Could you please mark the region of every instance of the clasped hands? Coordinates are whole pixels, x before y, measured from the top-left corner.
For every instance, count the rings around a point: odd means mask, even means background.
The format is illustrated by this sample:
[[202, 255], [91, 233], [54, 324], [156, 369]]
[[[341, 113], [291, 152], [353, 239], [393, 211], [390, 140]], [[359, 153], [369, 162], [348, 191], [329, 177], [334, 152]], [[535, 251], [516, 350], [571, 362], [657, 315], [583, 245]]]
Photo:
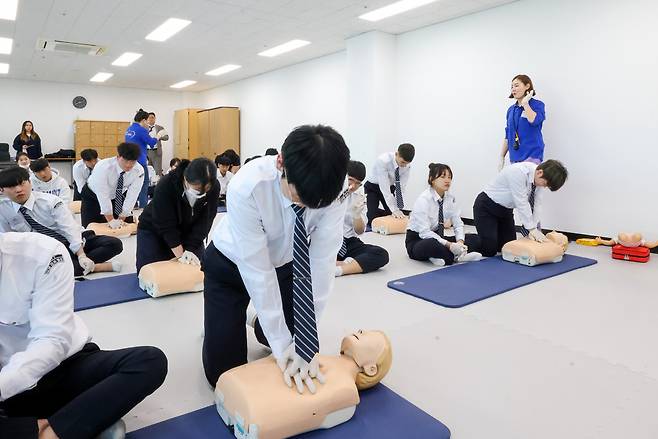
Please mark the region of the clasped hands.
[[320, 370], [320, 364], [318, 358], [318, 354], [314, 356], [310, 363], [301, 358], [295, 351], [294, 341], [285, 349], [281, 357], [276, 359], [277, 364], [283, 373], [283, 378], [288, 387], [292, 388], [293, 380], [299, 394], [304, 394], [304, 386], [306, 386], [313, 395], [317, 390], [313, 378], [317, 379], [322, 385], [327, 381]]

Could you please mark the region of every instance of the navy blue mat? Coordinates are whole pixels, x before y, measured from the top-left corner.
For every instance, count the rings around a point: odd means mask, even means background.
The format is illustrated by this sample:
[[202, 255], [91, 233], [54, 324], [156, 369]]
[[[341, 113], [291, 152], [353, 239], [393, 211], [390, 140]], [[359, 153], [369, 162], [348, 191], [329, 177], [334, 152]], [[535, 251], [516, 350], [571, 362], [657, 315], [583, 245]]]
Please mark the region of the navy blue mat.
[[481, 261], [455, 265], [425, 273], [395, 280], [388, 282], [388, 287], [401, 292], [445, 307], [458, 308], [505, 292], [531, 283], [595, 264], [597, 260], [565, 254], [562, 262], [545, 264], [531, 267], [505, 261], [500, 256], [488, 258]]
[[149, 298], [151, 297], [139, 288], [137, 273], [127, 274], [75, 282], [74, 295], [74, 310], [79, 311], [126, 302]]
[[217, 209], [217, 213], [223, 213], [227, 212], [227, 210], [226, 206], [218, 206]]
[[[379, 385], [371, 389], [360, 392], [361, 401], [352, 420], [328, 430], [318, 430], [293, 437], [297, 439], [322, 439], [333, 438], [348, 439], [389, 438], [422, 439], [450, 439], [450, 430], [440, 422], [418, 408], [383, 385]], [[128, 433], [126, 437], [130, 439], [228, 439], [235, 438], [219, 417], [214, 405]]]

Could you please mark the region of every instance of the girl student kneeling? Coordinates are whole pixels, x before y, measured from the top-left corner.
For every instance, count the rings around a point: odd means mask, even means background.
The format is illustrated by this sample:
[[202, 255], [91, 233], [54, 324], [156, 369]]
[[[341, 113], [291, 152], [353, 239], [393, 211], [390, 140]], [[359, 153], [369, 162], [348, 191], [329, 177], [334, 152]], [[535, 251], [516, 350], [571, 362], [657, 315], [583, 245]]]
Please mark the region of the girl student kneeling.
[[[407, 253], [412, 260], [429, 261], [438, 266], [451, 265], [455, 262], [479, 261], [483, 256], [478, 252], [480, 245], [480, 238], [475, 234], [465, 234], [463, 222], [460, 216], [461, 212], [453, 195], [447, 192], [451, 186], [453, 175], [451, 168], [447, 165], [439, 163], [429, 164], [428, 188], [418, 198], [413, 207], [407, 229], [406, 242]], [[443, 230], [448, 219], [454, 228], [455, 237], [446, 237]]]

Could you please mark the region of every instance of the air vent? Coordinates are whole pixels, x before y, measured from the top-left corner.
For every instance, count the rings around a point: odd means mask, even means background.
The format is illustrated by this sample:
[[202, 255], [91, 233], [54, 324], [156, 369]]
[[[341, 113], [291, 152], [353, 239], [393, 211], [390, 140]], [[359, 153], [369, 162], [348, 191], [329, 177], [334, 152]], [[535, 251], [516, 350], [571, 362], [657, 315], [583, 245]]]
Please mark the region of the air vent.
[[37, 50], [55, 52], [62, 52], [86, 55], [95, 56], [100, 56], [104, 55], [108, 48], [86, 43], [79, 43], [60, 40], [52, 40], [40, 39], [37, 43]]

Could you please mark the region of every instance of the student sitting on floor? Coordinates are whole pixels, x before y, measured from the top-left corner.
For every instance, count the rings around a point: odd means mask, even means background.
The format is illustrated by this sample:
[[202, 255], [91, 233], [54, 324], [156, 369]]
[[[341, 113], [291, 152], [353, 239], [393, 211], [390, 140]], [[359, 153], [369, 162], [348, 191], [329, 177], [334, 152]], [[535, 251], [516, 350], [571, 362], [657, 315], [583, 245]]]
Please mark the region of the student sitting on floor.
[[131, 143], [120, 143], [117, 148], [117, 156], [101, 160], [96, 165], [94, 169], [81, 193], [82, 198], [81, 209], [81, 220], [83, 227], [87, 227], [89, 223], [108, 223], [112, 229], [121, 228], [123, 222], [133, 222], [132, 212], [144, 182], [144, 167], [135, 165], [141, 153], [139, 145]]
[[177, 166], [179, 166], [181, 162], [181, 159], [175, 157], [171, 159], [169, 165], [169, 169], [163, 174], [167, 174], [175, 170]]
[[68, 248], [74, 267], [75, 276], [87, 275], [92, 272], [99, 272], [120, 271], [121, 267], [117, 261], [106, 262], [122, 252], [123, 248], [121, 241], [117, 238], [105, 236], [96, 236], [93, 231], [83, 231], [79, 224], [74, 219], [66, 203], [55, 195], [33, 191], [27, 171], [17, 166], [0, 171], [0, 191], [8, 198], [0, 202], [0, 232], [36, 232], [55, 238]]
[[64, 178], [60, 176], [56, 170], [51, 169], [48, 160], [44, 158], [39, 158], [31, 162], [30, 169], [34, 172], [30, 179], [31, 179], [32, 187], [34, 191], [55, 195], [64, 201], [67, 206], [72, 201], [71, 192], [69, 185]]
[[73, 199], [76, 201], [81, 199], [80, 193], [86, 184], [90, 174], [98, 161], [98, 154], [96, 150], [92, 149], [85, 149], [80, 152], [81, 159], [74, 164], [72, 170], [72, 175], [74, 182], [74, 195]]
[[[400, 144], [396, 152], [384, 153], [378, 157], [364, 186], [365, 193], [367, 200], [367, 210], [368, 226], [372, 226], [372, 220], [379, 217], [390, 215], [396, 218], [404, 218], [408, 211], [404, 211], [404, 192], [410, 175], [410, 165], [415, 155], [415, 147], [408, 143]], [[379, 208], [381, 202], [383, 209]]]
[[540, 207], [546, 186], [552, 191], [560, 190], [569, 175], [567, 169], [558, 160], [547, 160], [539, 165], [531, 162], [516, 163], [504, 168], [492, 182], [486, 186], [476, 199], [473, 208], [475, 224], [482, 243], [482, 253], [486, 256], [494, 256], [508, 242], [516, 239], [516, 232], [513, 213], [515, 208], [522, 224], [521, 234], [542, 243], [546, 238], [541, 231], [540, 220]]
[[32, 172], [30, 168], [31, 161], [27, 153], [22, 151], [17, 153], [16, 157], [16, 161], [17, 165], [27, 170], [32, 174]]
[[238, 171], [240, 169], [241, 163], [240, 157], [237, 152], [233, 149], [227, 149], [221, 154], [227, 157], [231, 160], [231, 164], [228, 171], [235, 175]]
[[346, 203], [347, 209], [343, 226], [343, 243], [338, 253], [336, 265], [336, 276], [361, 273], [366, 273], [377, 270], [389, 262], [389, 255], [386, 250], [378, 246], [363, 243], [358, 236], [364, 233], [367, 219], [365, 213], [364, 195], [357, 191], [366, 177], [366, 169], [362, 162], [350, 161], [348, 165], [348, 191], [341, 196], [341, 202]]
[[159, 261], [169, 260], [175, 257], [184, 263], [199, 265], [203, 255], [205, 241], [217, 212], [219, 188], [215, 167], [211, 161], [205, 158], [198, 158], [192, 161], [183, 160], [177, 169], [163, 177], [156, 187], [153, 199], [140, 215], [137, 234], [136, 269], [138, 273], [144, 265]]
[[[429, 166], [428, 188], [422, 192], [414, 204], [408, 225], [405, 244], [409, 257], [414, 260], [429, 261], [438, 266], [451, 265], [455, 262], [465, 262], [481, 260], [482, 256], [478, 251], [480, 246], [480, 240], [476, 234], [465, 234], [460, 210], [453, 195], [448, 192], [451, 186], [453, 175], [451, 169], [448, 165], [432, 162]], [[455, 237], [446, 237], [444, 233], [445, 223], [448, 219], [452, 225], [455, 233]]]
[[231, 166], [231, 159], [223, 154], [221, 154], [215, 157], [215, 163], [217, 167], [217, 179], [220, 185], [219, 204], [221, 206], [225, 206], [227, 186], [234, 174], [229, 171], [229, 167]]
[[103, 437], [120, 438], [125, 432], [125, 423], [120, 419], [162, 384], [167, 374], [167, 359], [161, 350], [149, 346], [103, 351], [91, 340], [89, 331], [79, 315], [73, 311], [74, 297], [73, 271], [68, 253], [62, 244], [51, 238], [35, 233], [2, 233], [0, 237], [0, 437], [5, 438], [96, 438], [101, 432]]

